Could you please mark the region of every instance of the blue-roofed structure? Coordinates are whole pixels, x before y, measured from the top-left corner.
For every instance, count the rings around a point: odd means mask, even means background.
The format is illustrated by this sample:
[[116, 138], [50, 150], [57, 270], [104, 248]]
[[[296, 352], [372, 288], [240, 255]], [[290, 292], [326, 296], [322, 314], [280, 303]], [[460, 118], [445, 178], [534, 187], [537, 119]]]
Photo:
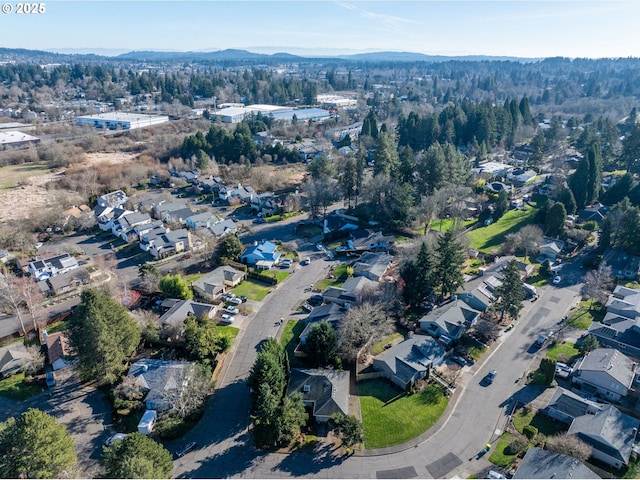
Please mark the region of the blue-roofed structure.
[[255, 243], [244, 251], [240, 258], [240, 262], [252, 265], [260, 269], [268, 269], [277, 264], [281, 256], [282, 255], [276, 251], [278, 246], [268, 241], [263, 241], [259, 243]]

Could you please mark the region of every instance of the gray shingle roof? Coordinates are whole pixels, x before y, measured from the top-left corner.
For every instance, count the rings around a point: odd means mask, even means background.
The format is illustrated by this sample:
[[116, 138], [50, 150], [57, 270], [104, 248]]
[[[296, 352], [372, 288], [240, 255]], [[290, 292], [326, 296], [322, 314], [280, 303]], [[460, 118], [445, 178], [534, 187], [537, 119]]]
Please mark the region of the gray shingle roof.
[[528, 449], [526, 454], [512, 478], [515, 479], [567, 479], [571, 478], [580, 479], [597, 479], [601, 478], [580, 461], [570, 456], [552, 452], [535, 447], [532, 447]]
[[349, 397], [350, 375], [349, 371], [342, 371], [322, 369], [291, 369], [287, 391], [287, 395], [297, 392], [302, 393], [304, 403], [313, 403], [313, 412], [314, 416], [324, 416], [328, 417], [335, 413], [349, 414]]
[[581, 372], [589, 371], [598, 372], [604, 372], [616, 381], [628, 388], [632, 385], [635, 374], [634, 372], [635, 366], [634, 362], [628, 357], [617, 350], [609, 348], [599, 348], [594, 350], [584, 357], [577, 370]]

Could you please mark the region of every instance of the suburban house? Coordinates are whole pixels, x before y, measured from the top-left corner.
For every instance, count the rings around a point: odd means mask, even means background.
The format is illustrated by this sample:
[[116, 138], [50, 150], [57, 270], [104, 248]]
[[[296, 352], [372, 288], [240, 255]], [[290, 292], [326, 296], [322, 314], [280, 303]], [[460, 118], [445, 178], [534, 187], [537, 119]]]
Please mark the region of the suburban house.
[[368, 230], [359, 229], [357, 230], [351, 230], [349, 234], [350, 238], [347, 241], [347, 247], [349, 250], [372, 251], [388, 251], [395, 242], [395, 236], [384, 236], [381, 232], [375, 232]]
[[45, 295], [59, 295], [76, 289], [90, 282], [90, 273], [84, 268], [78, 268], [53, 277], [46, 278], [37, 282], [38, 287], [40, 292]]
[[604, 405], [602, 410], [594, 414], [587, 414], [575, 418], [568, 430], [568, 434], [574, 434], [583, 441], [593, 447], [592, 457], [613, 467], [619, 469], [628, 464], [640, 422], [635, 418], [623, 413], [612, 405]]
[[346, 312], [347, 311], [336, 303], [328, 303], [315, 307], [310, 313], [305, 320], [306, 324], [305, 327], [299, 336], [299, 342], [296, 348], [296, 355], [303, 356], [306, 354], [302, 350], [311, 329], [317, 323], [324, 321], [328, 322], [334, 330], [337, 330]]
[[76, 259], [66, 252], [65, 254], [58, 255], [42, 259], [36, 259], [28, 264], [28, 272], [38, 280], [63, 274], [79, 267]]
[[479, 268], [479, 274], [485, 276], [489, 274], [495, 275], [501, 278], [501, 273], [510, 261], [515, 260], [520, 274], [521, 279], [525, 279], [533, 273], [535, 269], [535, 265], [528, 264], [521, 261], [516, 257], [512, 255], [507, 255], [500, 257], [496, 257], [492, 263], [486, 266]]
[[145, 403], [148, 410], [168, 411], [172, 409], [174, 403], [182, 394], [189, 381], [195, 366], [194, 362], [185, 362], [150, 359], [141, 359], [130, 366], [128, 373], [128, 377], [134, 377], [139, 385], [146, 391]]
[[512, 478], [517, 480], [522, 479], [550, 479], [554, 478], [563, 479], [598, 479], [602, 478], [588, 468], [584, 463], [571, 456], [553, 452], [536, 447], [530, 447], [527, 451], [523, 459], [517, 469]]
[[631, 357], [640, 358], [640, 291], [619, 285], [614, 290], [606, 304], [607, 313], [601, 323], [593, 322], [588, 329], [588, 334], [594, 335], [602, 346], [614, 348]]
[[201, 213], [195, 214], [185, 219], [185, 223], [186, 227], [192, 230], [203, 228], [210, 228], [214, 224], [220, 222], [221, 220], [218, 216], [209, 212], [203, 212]]
[[529, 169], [528, 170], [522, 169], [517, 169], [507, 174], [507, 179], [518, 183], [522, 185], [534, 179], [537, 175], [536, 171]]
[[170, 308], [160, 317], [159, 322], [163, 327], [171, 326], [178, 332], [182, 331], [184, 322], [188, 317], [205, 318], [213, 318], [217, 310], [217, 306], [209, 304], [197, 302], [190, 300], [167, 299], [163, 302], [163, 306], [167, 306], [171, 304]]
[[311, 410], [311, 414], [316, 422], [323, 423], [327, 422], [334, 413], [349, 414], [349, 404], [350, 372], [324, 369], [294, 369], [290, 371], [287, 396], [297, 392], [301, 393], [305, 407]]
[[355, 276], [363, 276], [368, 278], [373, 281], [378, 282], [382, 279], [391, 265], [393, 257], [387, 253], [383, 252], [364, 252], [358, 261], [354, 263], [353, 267]]
[[254, 242], [254, 244], [246, 248], [240, 257], [241, 262], [255, 267], [259, 269], [269, 269], [280, 261], [281, 254], [277, 250], [277, 245], [265, 240], [261, 242]]
[[117, 190], [112, 192], [102, 195], [97, 199], [97, 205], [100, 207], [108, 207], [115, 208], [119, 207], [123, 205], [127, 202], [128, 198], [126, 194], [121, 190]]
[[463, 299], [458, 298], [447, 304], [437, 308], [430, 312], [419, 320], [420, 328], [429, 335], [436, 338], [440, 338], [444, 335], [445, 342], [449, 342], [452, 340], [458, 340], [476, 321], [480, 315], [480, 311], [472, 307]]
[[637, 395], [635, 388], [636, 384], [640, 385], [637, 369], [637, 364], [624, 354], [612, 348], [598, 348], [585, 355], [581, 361], [575, 366], [571, 383], [590, 395], [595, 395], [611, 402], [618, 402], [624, 397], [631, 394]]
[[43, 339], [47, 347], [47, 354], [48, 360], [54, 371], [56, 371], [71, 365], [73, 363], [70, 359], [72, 354], [69, 340], [64, 332], [58, 332], [48, 335], [45, 329], [43, 332]]
[[608, 207], [606, 207], [601, 204], [596, 204], [596, 205], [588, 207], [578, 212], [578, 218], [580, 222], [594, 221], [600, 224], [604, 219], [608, 211]]
[[557, 387], [548, 403], [540, 412], [567, 425], [571, 424], [575, 418], [588, 414], [593, 415], [601, 410], [601, 405], [586, 399], [569, 390], [559, 387]]
[[131, 212], [120, 217], [112, 222], [111, 230], [113, 235], [117, 237], [121, 237], [125, 242], [133, 241], [137, 241], [139, 237], [134, 230], [134, 227], [152, 223], [152, 219], [148, 214], [139, 212]]
[[187, 218], [188, 218], [194, 215], [194, 213], [189, 207], [184, 207], [176, 210], [164, 211], [161, 218], [165, 223], [170, 224], [179, 224], [184, 225]]
[[543, 237], [543, 242], [539, 246], [539, 253], [553, 263], [565, 247], [565, 242], [560, 240], [554, 239], [547, 237]]
[[213, 193], [217, 194], [220, 188], [225, 185], [224, 181], [219, 177], [211, 177], [199, 181], [199, 185], [204, 193]]
[[405, 390], [413, 383], [428, 376], [430, 368], [441, 364], [444, 360], [445, 350], [443, 346], [431, 337], [420, 335], [414, 335], [404, 341], [393, 346], [373, 359], [373, 368], [384, 373], [385, 377], [399, 387]]
[[361, 303], [362, 299], [362, 294], [367, 292], [376, 290], [379, 284], [375, 281], [371, 280], [366, 277], [363, 276], [359, 277], [349, 277], [341, 287], [329, 286], [322, 294], [324, 301], [328, 303], [330, 302], [344, 305], [347, 303], [354, 305]]
[[225, 219], [215, 223], [208, 227], [209, 229], [216, 238], [221, 238], [227, 235], [237, 233], [238, 229], [237, 224], [233, 220], [229, 219]]
[[99, 228], [103, 231], [107, 231], [112, 230], [113, 222], [126, 215], [133, 213], [132, 211], [118, 207], [114, 208], [110, 207], [101, 208], [97, 206], [94, 212], [98, 219], [98, 224]]
[[192, 287], [195, 294], [199, 297], [209, 301], [213, 301], [229, 289], [237, 286], [244, 280], [246, 273], [235, 269], [229, 266], [221, 266], [202, 277], [192, 283]]
[[6, 378], [22, 371], [25, 366], [30, 360], [31, 356], [27, 352], [26, 348], [22, 342], [16, 342], [4, 347], [0, 347], [0, 378]]
[[150, 204], [152, 216], [159, 220], [163, 220], [166, 212], [177, 211], [186, 208], [186, 204], [179, 202], [170, 202], [163, 200], [158, 201], [154, 201]]
[[239, 182], [235, 187], [227, 186], [222, 186], [219, 188], [218, 195], [221, 200], [228, 202], [235, 198], [244, 203], [249, 204], [256, 193], [252, 186], [243, 187]]
[[168, 227], [165, 227], [163, 222], [158, 220], [159, 224], [154, 223], [148, 225], [152, 228], [145, 232], [140, 235], [140, 247], [143, 251], [148, 252], [156, 239], [162, 236], [171, 231]]
[[253, 195], [250, 201], [250, 209], [257, 213], [261, 213], [265, 215], [271, 215], [279, 213], [279, 208], [277, 199], [273, 192], [265, 192]]
[[191, 240], [191, 236], [188, 230], [184, 229], [178, 229], [180, 230], [170, 231], [155, 238], [149, 245], [148, 251], [153, 257], [158, 258], [165, 257], [174, 253], [178, 253], [190, 249], [192, 245]]
[[612, 276], [625, 280], [635, 280], [640, 272], [640, 257], [632, 255], [630, 255], [623, 251], [614, 249], [608, 249], [604, 252], [601, 264], [605, 270], [610, 270]]

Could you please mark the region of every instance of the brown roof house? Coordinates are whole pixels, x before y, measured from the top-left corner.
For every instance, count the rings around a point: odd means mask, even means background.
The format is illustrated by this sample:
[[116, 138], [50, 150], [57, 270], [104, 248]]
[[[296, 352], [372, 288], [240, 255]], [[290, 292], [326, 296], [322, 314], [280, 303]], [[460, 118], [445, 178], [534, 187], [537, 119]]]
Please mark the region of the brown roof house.
[[54, 371], [70, 366], [72, 363], [72, 353], [69, 341], [64, 332], [60, 332], [49, 334], [44, 329], [43, 334], [43, 338], [47, 346], [47, 353], [48, 359]]

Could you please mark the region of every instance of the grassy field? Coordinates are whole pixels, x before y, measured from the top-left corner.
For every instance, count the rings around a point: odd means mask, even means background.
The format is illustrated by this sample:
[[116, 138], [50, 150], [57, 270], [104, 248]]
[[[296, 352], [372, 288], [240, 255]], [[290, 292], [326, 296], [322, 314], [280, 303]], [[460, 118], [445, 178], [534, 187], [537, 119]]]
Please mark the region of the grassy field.
[[25, 375], [22, 373], [0, 381], [0, 396], [8, 397], [15, 400], [22, 401], [43, 391], [43, 387], [36, 383], [28, 384], [24, 384]]
[[565, 363], [569, 362], [572, 359], [580, 355], [580, 353], [573, 343], [557, 343], [547, 349], [546, 356], [551, 359], [555, 361], [559, 361]]
[[396, 445], [416, 437], [430, 428], [439, 419], [447, 405], [448, 401], [442, 394], [436, 403], [430, 404], [425, 401], [425, 397], [421, 394], [408, 395], [384, 380], [378, 379], [363, 382], [358, 385], [365, 435], [365, 448], [370, 449]]
[[525, 226], [533, 223], [537, 210], [533, 207], [526, 210], [511, 210], [507, 212], [497, 221], [488, 226], [479, 227], [467, 233], [470, 248], [483, 252], [487, 252], [498, 249], [502, 244], [507, 234], [515, 232]]
[[49, 172], [49, 166], [45, 163], [25, 163], [27, 164], [11, 165], [0, 168], [0, 193], [11, 190], [19, 183], [30, 177], [44, 174]]
[[262, 301], [268, 293], [271, 290], [272, 286], [264, 284], [260, 282], [255, 281], [251, 279], [247, 279], [231, 291], [237, 296], [245, 296], [250, 299], [256, 301]]
[[572, 327], [585, 330], [588, 329], [592, 322], [598, 322], [602, 321], [606, 313], [604, 306], [598, 302], [594, 302], [592, 307], [590, 310], [591, 304], [591, 299], [581, 301], [579, 306], [571, 315], [567, 322], [568, 325]]

